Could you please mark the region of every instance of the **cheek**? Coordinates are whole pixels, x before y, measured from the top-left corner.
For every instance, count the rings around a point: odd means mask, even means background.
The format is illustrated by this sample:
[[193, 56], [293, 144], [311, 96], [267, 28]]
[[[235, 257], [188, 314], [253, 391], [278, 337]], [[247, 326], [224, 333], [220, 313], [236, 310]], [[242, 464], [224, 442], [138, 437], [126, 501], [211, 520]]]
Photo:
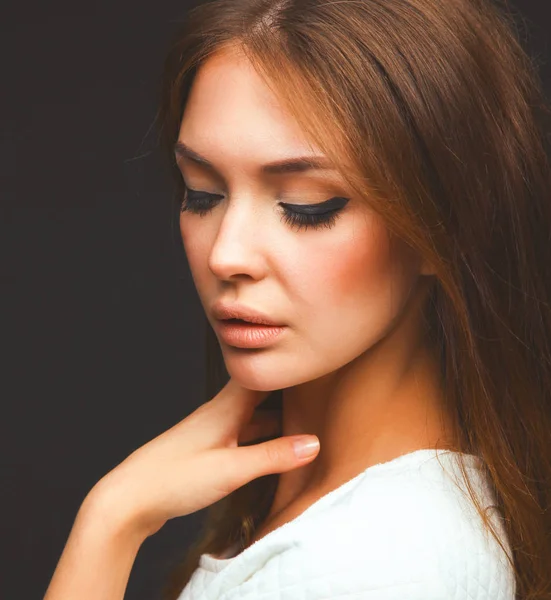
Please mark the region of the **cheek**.
[[180, 221], [180, 232], [190, 271], [199, 296], [203, 300], [205, 299], [210, 279], [207, 265], [209, 253], [211, 245], [210, 236], [205, 228], [203, 223], [192, 223], [193, 219], [187, 219], [181, 216]]
[[337, 311], [347, 315], [356, 316], [357, 311], [363, 312], [370, 303], [387, 299], [392, 280], [396, 279], [390, 254], [389, 240], [384, 227], [375, 220], [369, 220], [360, 225], [357, 218], [351, 227], [342, 229], [339, 235], [328, 239], [324, 243], [303, 249], [301, 254], [303, 293], [312, 300], [312, 307], [331, 312]]
[[346, 361], [365, 350], [384, 335], [392, 321], [402, 309], [416, 277], [414, 265], [409, 255], [399, 246], [391, 245], [386, 227], [378, 220], [369, 218], [364, 222], [356, 218], [351, 228], [343, 228], [340, 235], [315, 248], [305, 248], [301, 256], [301, 297], [297, 302], [308, 307], [303, 323], [306, 328], [305, 333], [309, 338], [312, 348], [323, 349], [323, 354], [330, 360]]
[[333, 303], [349, 302], [354, 307], [357, 303], [364, 304], [374, 296], [378, 296], [386, 290], [386, 282], [389, 276], [389, 245], [385, 230], [375, 222], [367, 222], [362, 228], [358, 228], [343, 240], [339, 247], [339, 251], [334, 253], [333, 265], [331, 270], [333, 283], [329, 288], [330, 293], [328, 297]]
[[193, 235], [193, 230], [190, 225], [189, 220], [184, 217], [180, 213], [180, 233], [187, 258], [191, 260], [191, 256], [196, 256], [200, 251], [200, 236]]

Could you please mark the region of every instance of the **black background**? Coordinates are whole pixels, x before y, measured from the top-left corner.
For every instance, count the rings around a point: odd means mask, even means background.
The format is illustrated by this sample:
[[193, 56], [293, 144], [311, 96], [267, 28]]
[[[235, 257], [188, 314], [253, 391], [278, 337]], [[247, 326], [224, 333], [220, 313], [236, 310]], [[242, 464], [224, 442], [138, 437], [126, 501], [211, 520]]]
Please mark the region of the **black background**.
[[[43, 598], [80, 504], [94, 483], [132, 452], [185, 417], [203, 402], [204, 315], [189, 272], [178, 231], [172, 184], [158, 145], [158, 133], [154, 126], [162, 63], [169, 38], [192, 4], [184, 1], [42, 2], [34, 0], [0, 7], [0, 244], [2, 372], [0, 450], [0, 599], [21, 600]], [[125, 598], [144, 600], [157, 599], [171, 563], [188, 547], [197, 532], [204, 511], [171, 521], [141, 547], [131, 574]], [[511, 6], [520, 12], [526, 47], [538, 62], [547, 94], [551, 77], [549, 42], [551, 23], [549, 0], [518, 0]]]

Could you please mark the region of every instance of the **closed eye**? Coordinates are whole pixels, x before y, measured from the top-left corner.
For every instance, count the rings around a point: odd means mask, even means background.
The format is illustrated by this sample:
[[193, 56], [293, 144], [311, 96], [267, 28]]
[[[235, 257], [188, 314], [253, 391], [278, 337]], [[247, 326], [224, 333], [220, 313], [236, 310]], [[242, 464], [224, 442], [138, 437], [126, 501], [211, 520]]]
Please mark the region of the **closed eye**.
[[[280, 202], [279, 204], [283, 209], [282, 220], [293, 227], [304, 228], [331, 228], [335, 223], [339, 213], [351, 199], [343, 197], [333, 197], [323, 202], [314, 204], [293, 204]], [[187, 211], [204, 216], [212, 210], [217, 202], [225, 196], [192, 189], [186, 186], [181, 205], [181, 212]]]

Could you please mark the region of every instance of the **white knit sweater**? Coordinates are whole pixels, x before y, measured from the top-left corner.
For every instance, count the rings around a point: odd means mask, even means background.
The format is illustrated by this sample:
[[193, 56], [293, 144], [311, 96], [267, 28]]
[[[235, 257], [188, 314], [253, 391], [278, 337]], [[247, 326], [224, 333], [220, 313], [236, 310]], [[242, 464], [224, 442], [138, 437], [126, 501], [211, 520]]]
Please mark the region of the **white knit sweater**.
[[[459, 453], [449, 451], [424, 449], [408, 453], [390, 461], [372, 466], [318, 500], [293, 520], [272, 531], [236, 556], [224, 559], [203, 553], [199, 565], [177, 600], [320, 600], [324, 599], [411, 600], [514, 600], [516, 588], [514, 574], [501, 548], [490, 533], [486, 531], [469, 497], [457, 464]], [[488, 480], [484, 478], [480, 458], [464, 454], [467, 471], [484, 508], [495, 503]], [[487, 511], [509, 555], [511, 550], [504, 531], [500, 513], [495, 508]]]

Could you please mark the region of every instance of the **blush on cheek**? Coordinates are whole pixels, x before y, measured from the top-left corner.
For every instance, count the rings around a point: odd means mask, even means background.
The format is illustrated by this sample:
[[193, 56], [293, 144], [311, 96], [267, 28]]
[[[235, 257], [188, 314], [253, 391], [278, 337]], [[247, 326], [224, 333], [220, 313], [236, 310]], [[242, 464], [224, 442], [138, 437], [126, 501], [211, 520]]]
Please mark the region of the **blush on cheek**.
[[389, 278], [393, 277], [394, 272], [389, 240], [386, 229], [383, 225], [373, 220], [369, 220], [360, 227], [355, 227], [345, 233], [328, 258], [325, 272], [327, 276], [326, 285], [327, 292], [336, 303], [350, 300], [354, 306], [359, 301], [366, 301], [371, 295], [380, 295], [384, 288], [389, 285]]

